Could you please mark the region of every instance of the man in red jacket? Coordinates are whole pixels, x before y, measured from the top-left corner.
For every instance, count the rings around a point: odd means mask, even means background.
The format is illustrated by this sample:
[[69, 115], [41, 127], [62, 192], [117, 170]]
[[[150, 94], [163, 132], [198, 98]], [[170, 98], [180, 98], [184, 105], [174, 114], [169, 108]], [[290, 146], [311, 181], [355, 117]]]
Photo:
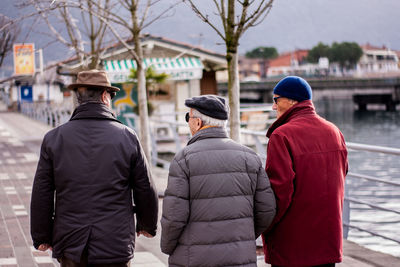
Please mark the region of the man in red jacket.
[[277, 113], [277, 119], [267, 132], [269, 140], [267, 151], [266, 171], [268, 175], [277, 200], [277, 213], [271, 225], [263, 235], [265, 260], [273, 266], [334, 266], [336, 262], [342, 262], [342, 213], [345, 177], [348, 167], [346, 145], [342, 134], [336, 126], [317, 115], [311, 100], [312, 96], [311, 86], [303, 79], [295, 76], [288, 76], [280, 81], [274, 89], [274, 101], [273, 108]]

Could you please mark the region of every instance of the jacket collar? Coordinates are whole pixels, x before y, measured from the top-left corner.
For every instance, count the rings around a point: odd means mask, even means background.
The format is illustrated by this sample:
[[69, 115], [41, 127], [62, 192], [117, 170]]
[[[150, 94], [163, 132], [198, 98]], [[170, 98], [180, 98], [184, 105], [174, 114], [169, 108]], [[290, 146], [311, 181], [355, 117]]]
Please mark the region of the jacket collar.
[[210, 127], [212, 128], [207, 128], [199, 131], [188, 141], [187, 145], [189, 145], [199, 140], [210, 138], [229, 138], [225, 129], [221, 127]]
[[311, 100], [306, 100], [298, 103], [293, 106], [289, 109], [276, 120], [270, 127], [267, 132], [266, 136], [269, 138], [275, 129], [282, 125], [299, 116], [310, 115], [316, 115], [315, 109], [313, 104]]
[[92, 119], [105, 120], [111, 120], [116, 121], [121, 123], [121, 122], [117, 120], [112, 112], [105, 104], [96, 102], [88, 102], [77, 107], [74, 111], [72, 115], [70, 120]]

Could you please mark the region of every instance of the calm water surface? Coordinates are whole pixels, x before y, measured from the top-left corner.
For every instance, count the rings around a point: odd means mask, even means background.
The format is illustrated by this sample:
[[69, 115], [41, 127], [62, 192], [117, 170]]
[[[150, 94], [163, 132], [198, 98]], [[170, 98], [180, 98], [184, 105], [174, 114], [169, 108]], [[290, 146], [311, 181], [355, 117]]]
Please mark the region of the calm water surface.
[[[314, 103], [319, 114], [339, 127], [345, 136], [346, 141], [366, 144], [400, 148], [400, 111], [392, 112], [387, 112], [383, 110], [363, 111], [356, 111], [351, 100], [325, 100]], [[378, 178], [400, 183], [400, 156], [389, 155], [367, 152], [349, 151], [349, 172], [364, 174]], [[388, 208], [400, 211], [400, 187], [391, 186], [350, 177], [347, 177], [346, 184], [350, 197], [365, 201]], [[351, 203], [351, 224], [400, 240], [400, 215], [389, 212], [372, 210], [368, 206]], [[400, 244], [377, 237], [373, 237], [369, 234], [355, 230], [350, 230], [349, 239], [374, 250], [385, 252], [400, 257]]]

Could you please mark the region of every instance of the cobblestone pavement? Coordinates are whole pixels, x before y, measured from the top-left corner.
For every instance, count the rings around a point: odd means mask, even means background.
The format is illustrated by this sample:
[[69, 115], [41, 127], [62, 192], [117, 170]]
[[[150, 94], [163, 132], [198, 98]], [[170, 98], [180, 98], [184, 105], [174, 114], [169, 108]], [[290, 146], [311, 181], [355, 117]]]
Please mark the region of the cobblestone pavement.
[[[23, 267], [38, 266], [42, 267], [53, 266], [59, 266], [58, 262], [51, 257], [51, 251], [41, 252], [34, 249], [30, 235], [29, 215], [30, 211], [30, 201], [33, 179], [37, 164], [41, 142], [44, 135], [50, 128], [47, 126], [29, 119], [19, 114], [2, 112], [0, 115], [0, 266], [18, 266]], [[161, 267], [166, 266], [167, 256], [161, 253], [159, 246], [159, 238], [148, 239], [144, 237], [138, 237], [136, 244], [136, 249], [135, 256], [131, 263], [131, 267]], [[156, 170], [154, 174], [162, 179], [166, 180], [166, 173], [162, 170]], [[160, 181], [161, 188], [165, 187], [166, 183]], [[156, 257], [152, 252], [159, 255]]]
[[31, 152], [23, 143], [14, 136], [2, 125], [0, 125], [0, 219], [0, 265], [21, 266], [54, 266], [53, 260], [47, 252], [37, 252], [32, 246], [29, 229], [29, 215], [30, 199], [33, 177], [38, 158], [36, 154]]

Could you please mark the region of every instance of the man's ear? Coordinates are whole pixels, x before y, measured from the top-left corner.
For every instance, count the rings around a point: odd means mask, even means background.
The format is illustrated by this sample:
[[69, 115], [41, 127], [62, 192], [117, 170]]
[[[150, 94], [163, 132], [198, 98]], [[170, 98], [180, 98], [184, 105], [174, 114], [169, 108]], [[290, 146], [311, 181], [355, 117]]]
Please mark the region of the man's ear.
[[110, 101], [109, 97], [107, 96], [107, 92], [105, 89], [102, 93], [101, 98], [101, 100], [104, 104], [109, 105], [111, 104]]
[[203, 123], [201, 119], [197, 119], [197, 123], [198, 129], [202, 128]]

